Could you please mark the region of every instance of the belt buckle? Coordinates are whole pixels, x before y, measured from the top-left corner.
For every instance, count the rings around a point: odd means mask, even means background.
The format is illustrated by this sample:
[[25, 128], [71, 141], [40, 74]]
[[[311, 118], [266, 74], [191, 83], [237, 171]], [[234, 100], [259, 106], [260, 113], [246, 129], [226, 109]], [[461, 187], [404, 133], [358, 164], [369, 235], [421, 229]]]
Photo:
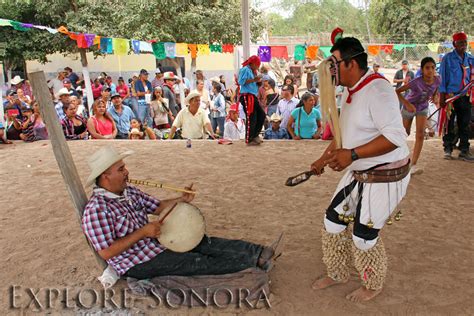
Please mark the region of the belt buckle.
[[363, 174], [362, 172], [362, 178], [364, 181], [368, 180], [368, 174], [364, 172]]

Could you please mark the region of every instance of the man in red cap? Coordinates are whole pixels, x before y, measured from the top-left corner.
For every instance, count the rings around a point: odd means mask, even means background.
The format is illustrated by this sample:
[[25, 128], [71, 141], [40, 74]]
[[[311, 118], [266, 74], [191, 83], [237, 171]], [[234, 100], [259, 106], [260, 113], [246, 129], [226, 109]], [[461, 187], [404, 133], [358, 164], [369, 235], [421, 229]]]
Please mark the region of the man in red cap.
[[246, 136], [245, 140], [247, 145], [258, 145], [263, 141], [259, 136], [263, 126], [265, 118], [265, 114], [258, 102], [257, 96], [258, 94], [258, 88], [257, 83], [261, 81], [261, 76], [257, 75], [257, 71], [260, 66], [260, 57], [253, 55], [244, 62], [239, 72], [238, 83], [240, 86], [240, 102], [243, 106], [246, 116]]
[[[453, 42], [454, 50], [446, 55], [443, 59], [440, 66], [441, 84], [439, 88], [440, 92], [440, 106], [445, 108], [446, 104], [445, 100], [462, 92], [472, 78], [474, 69], [474, 57], [467, 52], [467, 35], [463, 32], [453, 34]], [[455, 118], [458, 126], [459, 146], [460, 151], [459, 159], [472, 162], [474, 158], [470, 152], [469, 135], [469, 127], [471, 116], [471, 104], [468, 95], [466, 94], [453, 102], [453, 109], [450, 116], [447, 127], [447, 131], [443, 138], [444, 153], [445, 159], [452, 159], [452, 153], [456, 137], [454, 130]]]

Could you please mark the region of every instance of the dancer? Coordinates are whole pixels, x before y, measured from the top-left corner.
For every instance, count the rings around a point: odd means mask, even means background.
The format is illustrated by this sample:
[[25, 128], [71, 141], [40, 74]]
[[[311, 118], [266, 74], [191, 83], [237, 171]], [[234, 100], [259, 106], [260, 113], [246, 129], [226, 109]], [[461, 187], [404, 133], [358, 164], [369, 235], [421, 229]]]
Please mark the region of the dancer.
[[[367, 68], [367, 54], [358, 39], [351, 37], [337, 39], [331, 50], [332, 55], [320, 64], [321, 104], [333, 102], [328, 108], [335, 109], [334, 87], [340, 84], [345, 87], [340, 118], [341, 122], [341, 130], [334, 133], [334, 139], [319, 159], [311, 165], [312, 171], [318, 175], [323, 174], [325, 165], [338, 172], [349, 169], [340, 181], [325, 216], [322, 232], [322, 241], [323, 261], [327, 269], [327, 274], [314, 282], [313, 289], [323, 289], [333, 285], [347, 283], [349, 276], [350, 259], [354, 257], [354, 265], [359, 274], [363, 286], [348, 295], [347, 298], [356, 302], [369, 300], [381, 293], [387, 270], [387, 260], [384, 245], [378, 234], [384, 225], [392, 223], [392, 213], [406, 192], [410, 177], [409, 172], [409, 152], [406, 142], [406, 134], [403, 126], [396, 95], [390, 83], [384, 78]], [[339, 124], [336, 114], [332, 124], [335, 130]], [[353, 222], [352, 233], [347, 227]], [[333, 34], [332, 39], [343, 36]], [[323, 113], [323, 118], [327, 117], [327, 113]], [[339, 150], [338, 143], [342, 145]], [[397, 214], [396, 219], [401, 215]]]
[[259, 136], [263, 126], [265, 118], [265, 113], [259, 104], [257, 99], [258, 91], [257, 83], [261, 81], [261, 76], [257, 75], [257, 71], [260, 66], [260, 58], [254, 55], [249, 58], [243, 63], [238, 76], [238, 83], [240, 87], [240, 102], [243, 106], [246, 116], [246, 138], [245, 140], [247, 145], [258, 145], [263, 141]]
[[[402, 114], [403, 124], [409, 136], [413, 119], [416, 115], [416, 136], [411, 165], [411, 174], [421, 174], [424, 170], [416, 166], [421, 152], [424, 140], [424, 132], [427, 120], [428, 113], [429, 99], [432, 98], [437, 104], [438, 100], [438, 88], [441, 81], [440, 77], [436, 75], [436, 64], [433, 58], [429, 57], [424, 57], [421, 62], [421, 77], [418, 77], [396, 90], [399, 99], [403, 105]], [[410, 90], [408, 95], [405, 99], [404, 92]]]

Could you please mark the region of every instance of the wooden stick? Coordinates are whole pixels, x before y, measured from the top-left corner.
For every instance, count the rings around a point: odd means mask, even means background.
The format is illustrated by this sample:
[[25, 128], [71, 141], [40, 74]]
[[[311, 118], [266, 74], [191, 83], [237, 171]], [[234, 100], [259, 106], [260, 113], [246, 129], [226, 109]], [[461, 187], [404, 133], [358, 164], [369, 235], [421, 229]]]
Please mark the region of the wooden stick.
[[[52, 148], [65, 184], [70, 196], [73, 205], [75, 209], [78, 221], [81, 223], [85, 206], [88, 200], [84, 188], [82, 184], [75, 165], [57, 116], [45, 76], [43, 71], [29, 73], [29, 76], [35, 98], [39, 103], [41, 115], [46, 125], [51, 142]], [[100, 267], [104, 269], [107, 265], [90, 244], [84, 236]]]
[[178, 203], [175, 203], [168, 212], [164, 215], [162, 219], [159, 220], [159, 223], [162, 224], [166, 217], [174, 210]]
[[128, 179], [128, 182], [133, 184], [161, 188], [171, 190], [178, 192], [188, 193], [192, 194], [196, 194], [196, 191], [178, 188], [161, 183], [150, 181], [144, 180]]

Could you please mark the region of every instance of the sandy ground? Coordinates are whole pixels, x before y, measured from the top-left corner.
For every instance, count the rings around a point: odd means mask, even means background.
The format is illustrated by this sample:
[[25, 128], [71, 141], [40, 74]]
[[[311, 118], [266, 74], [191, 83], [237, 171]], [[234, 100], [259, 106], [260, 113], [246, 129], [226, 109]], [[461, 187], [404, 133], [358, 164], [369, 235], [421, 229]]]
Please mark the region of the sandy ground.
[[[373, 301], [362, 304], [350, 303], [343, 296], [360, 286], [355, 272], [348, 284], [321, 291], [310, 290], [312, 281], [324, 272], [321, 256], [320, 232], [324, 212], [341, 174], [330, 171], [321, 178], [315, 178], [297, 187], [291, 188], [283, 185], [287, 177], [305, 170], [321, 153], [327, 144], [319, 141], [281, 142], [265, 142], [262, 146], [249, 148], [240, 143], [227, 146], [205, 141], [193, 141], [192, 149], [186, 149], [184, 142], [119, 141], [114, 143], [120, 150], [133, 149], [137, 153], [126, 160], [132, 178], [153, 179], [181, 186], [194, 182], [198, 193], [195, 203], [205, 215], [209, 234], [230, 238], [240, 238], [259, 243], [269, 243], [281, 231], [285, 232], [284, 252], [271, 272], [272, 308], [258, 310], [201, 308], [172, 310], [165, 308], [149, 309], [146, 301], [138, 300], [125, 313], [208, 315], [212, 314], [289, 315], [357, 315], [361, 314], [426, 315], [472, 315], [474, 246], [472, 224], [474, 173], [473, 165], [465, 162], [443, 160], [440, 140], [426, 141], [419, 164], [425, 168], [425, 173], [412, 179], [408, 194], [400, 207], [404, 213], [403, 220], [385, 228], [382, 233], [389, 256], [389, 272], [383, 293]], [[72, 314], [86, 310], [77, 308], [63, 309], [63, 303], [53, 295], [52, 308], [47, 310], [46, 288], [69, 289], [72, 296], [82, 289], [102, 289], [96, 278], [101, 273], [86, 243], [53, 154], [51, 145], [47, 140], [30, 144], [20, 142], [10, 146], [0, 146], [0, 174], [3, 180], [3, 188], [0, 200], [0, 259], [1, 301], [0, 314], [29, 315], [39, 308], [30, 302], [27, 288], [33, 288], [42, 304], [41, 314]], [[88, 177], [87, 158], [104, 143], [99, 141], [77, 142], [69, 144], [82, 181]], [[174, 194], [151, 188], [142, 188], [146, 192], [161, 197], [170, 197]], [[15, 301], [19, 309], [11, 309], [12, 288], [15, 284], [17, 297]], [[118, 291], [127, 285], [121, 280], [114, 288]]]

